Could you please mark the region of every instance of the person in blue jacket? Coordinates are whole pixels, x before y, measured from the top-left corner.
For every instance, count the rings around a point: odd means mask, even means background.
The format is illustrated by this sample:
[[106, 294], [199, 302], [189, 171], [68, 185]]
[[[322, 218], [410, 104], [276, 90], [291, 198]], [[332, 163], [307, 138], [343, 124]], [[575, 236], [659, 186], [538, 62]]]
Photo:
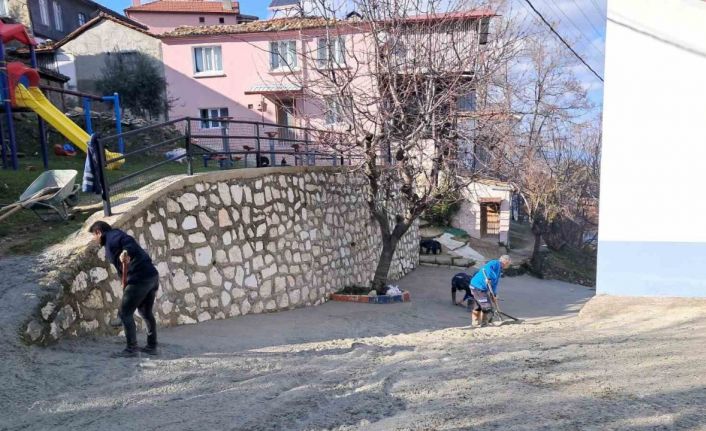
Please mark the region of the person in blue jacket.
[[[154, 304], [159, 283], [159, 275], [149, 256], [133, 237], [118, 229], [114, 229], [107, 223], [103, 221], [97, 221], [90, 226], [89, 231], [93, 235], [96, 242], [105, 247], [105, 252], [107, 260], [114, 265], [121, 278], [123, 274], [123, 264], [127, 265], [127, 282], [123, 292], [123, 296], [119, 312], [126, 338], [127, 346], [124, 350], [113, 355], [117, 357], [136, 357], [139, 351], [153, 355], [157, 354], [157, 344], [156, 323], [152, 308]], [[138, 350], [136, 330], [133, 314], [137, 309], [147, 325], [147, 346]]]
[[492, 304], [487, 293], [490, 287], [494, 296], [498, 298], [498, 285], [502, 275], [502, 271], [511, 265], [511, 258], [507, 255], [503, 255], [498, 259], [487, 262], [474, 276], [470, 282], [471, 293], [473, 297], [474, 301], [472, 309], [472, 325], [482, 326], [486, 324], [492, 310]]

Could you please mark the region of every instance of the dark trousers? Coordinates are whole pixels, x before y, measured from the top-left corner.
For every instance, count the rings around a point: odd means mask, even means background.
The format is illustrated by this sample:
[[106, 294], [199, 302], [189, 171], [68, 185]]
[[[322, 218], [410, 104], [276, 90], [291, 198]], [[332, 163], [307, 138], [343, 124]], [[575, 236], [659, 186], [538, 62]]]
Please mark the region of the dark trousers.
[[123, 293], [123, 298], [119, 313], [121, 319], [123, 324], [128, 348], [132, 349], [137, 347], [137, 342], [136, 327], [133, 315], [136, 309], [147, 324], [147, 347], [156, 347], [157, 343], [156, 324], [155, 318], [152, 310], [156, 295], [159, 283], [159, 279], [156, 275], [155, 277], [127, 285]]

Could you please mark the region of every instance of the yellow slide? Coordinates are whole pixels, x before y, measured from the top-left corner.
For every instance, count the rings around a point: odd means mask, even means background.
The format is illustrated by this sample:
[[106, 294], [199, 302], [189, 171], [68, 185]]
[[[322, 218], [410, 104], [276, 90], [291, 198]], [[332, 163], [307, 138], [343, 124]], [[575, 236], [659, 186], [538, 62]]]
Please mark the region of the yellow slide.
[[[35, 112], [60, 133], [74, 144], [78, 148], [86, 154], [90, 137], [84, 130], [53, 105], [44, 95], [39, 88], [35, 87], [26, 88], [23, 84], [17, 84], [15, 91], [15, 100], [17, 106], [31, 109]], [[106, 161], [121, 156], [121, 154], [106, 150], [105, 155]], [[123, 159], [108, 165], [108, 169], [117, 169], [124, 163]]]

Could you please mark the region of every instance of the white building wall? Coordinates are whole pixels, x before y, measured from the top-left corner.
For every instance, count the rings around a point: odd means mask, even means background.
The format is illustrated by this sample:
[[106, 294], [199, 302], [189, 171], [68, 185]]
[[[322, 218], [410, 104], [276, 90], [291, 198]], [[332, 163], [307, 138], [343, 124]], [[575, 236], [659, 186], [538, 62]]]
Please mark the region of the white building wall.
[[55, 58], [57, 65], [59, 73], [60, 73], [70, 78], [67, 84], [68, 89], [73, 90], [77, 89], [77, 78], [75, 61], [74, 56], [70, 54], [60, 50], [55, 54]]
[[92, 83], [102, 77], [107, 55], [118, 52], [139, 52], [154, 60], [154, 64], [163, 70], [160, 39], [108, 20], [104, 20], [62, 46], [56, 56], [60, 72], [72, 78], [68, 85], [83, 91], [93, 92]]
[[672, 296], [706, 296], [706, 224], [704, 220], [706, 201], [703, 196], [704, 172], [706, 164], [706, 2], [699, 0], [608, 0], [608, 15], [606, 57], [597, 291], [601, 293], [619, 295]]
[[472, 238], [481, 239], [481, 205], [480, 203], [483, 198], [492, 198], [500, 200], [500, 224], [498, 241], [504, 244], [508, 244], [509, 227], [510, 227], [511, 192], [509, 186], [494, 186], [482, 183], [475, 182], [468, 185], [462, 192], [464, 198], [461, 203], [459, 211], [455, 214], [452, 221], [452, 225], [467, 232]]

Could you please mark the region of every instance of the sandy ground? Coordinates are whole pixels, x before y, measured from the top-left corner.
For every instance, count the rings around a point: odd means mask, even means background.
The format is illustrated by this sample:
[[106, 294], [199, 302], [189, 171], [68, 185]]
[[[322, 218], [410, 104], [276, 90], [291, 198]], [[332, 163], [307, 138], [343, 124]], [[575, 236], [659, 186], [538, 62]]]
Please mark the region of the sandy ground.
[[[30, 259], [0, 260], [0, 320], [2, 331], [0, 383], [0, 429], [6, 430], [213, 430], [563, 430], [706, 430], [706, 302], [595, 299], [577, 316], [577, 312], [594, 291], [560, 282], [547, 282], [525, 277], [504, 279], [500, 288], [506, 312], [530, 319], [527, 324], [469, 330], [467, 312], [450, 304], [449, 281], [455, 270], [440, 268], [419, 268], [400, 283], [412, 292], [413, 303], [388, 305], [329, 303], [319, 307], [160, 330], [163, 354], [159, 359], [108, 359], [108, 354], [123, 347], [120, 338], [67, 340], [52, 348], [30, 348], [16, 344], [15, 323], [37, 299]], [[655, 305], [663, 312], [654, 316]]]

